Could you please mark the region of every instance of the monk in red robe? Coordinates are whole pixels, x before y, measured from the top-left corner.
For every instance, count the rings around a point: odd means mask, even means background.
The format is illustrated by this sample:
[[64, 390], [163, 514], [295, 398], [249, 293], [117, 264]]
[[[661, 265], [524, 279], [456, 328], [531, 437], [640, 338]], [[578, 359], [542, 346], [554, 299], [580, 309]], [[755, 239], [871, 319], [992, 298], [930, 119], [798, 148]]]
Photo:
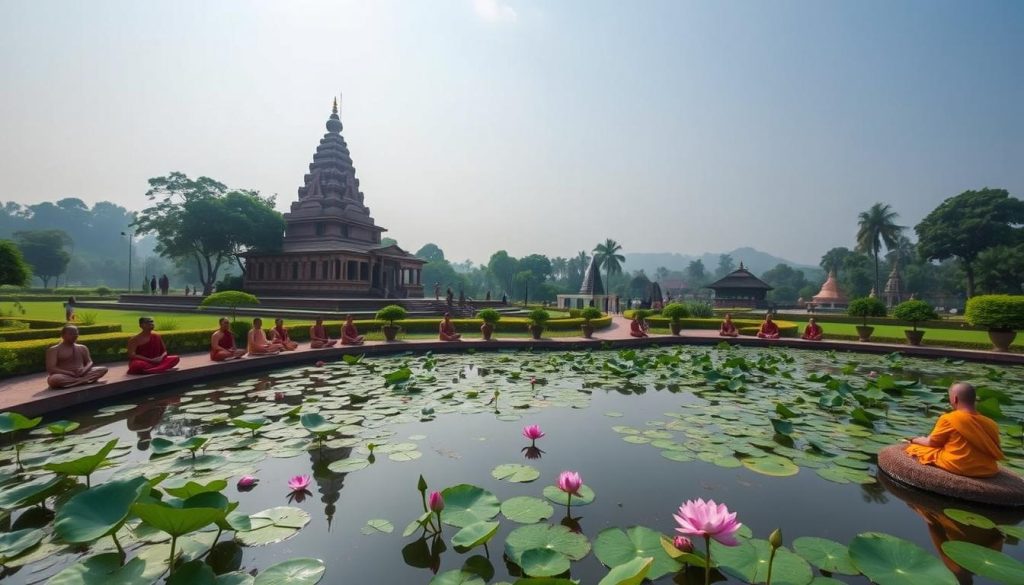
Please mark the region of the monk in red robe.
[[770, 339], [778, 339], [780, 336], [780, 332], [777, 324], [773, 322], [770, 314], [766, 314], [765, 319], [761, 325], [757, 334], [757, 338]]
[[976, 392], [973, 386], [964, 382], [956, 382], [949, 388], [949, 401], [955, 410], [940, 417], [930, 435], [911, 439], [906, 451], [920, 463], [933, 465], [954, 474], [972, 477], [989, 477], [999, 473], [998, 461], [1004, 458], [1000, 445], [998, 424], [975, 410]]
[[291, 340], [287, 328], [284, 327], [283, 318], [275, 318], [275, 327], [270, 332], [270, 342], [280, 344], [282, 350], [287, 351], [292, 351], [298, 348], [298, 343]]
[[640, 338], [648, 337], [648, 327], [641, 313], [635, 313], [630, 325], [630, 336]]
[[461, 341], [461, 334], [457, 333], [454, 325], [451, 321], [450, 313], [445, 313], [442, 321], [439, 326], [439, 339], [442, 341]]
[[129, 361], [128, 374], [152, 374], [164, 372], [177, 366], [181, 358], [175, 355], [169, 355], [160, 336], [154, 332], [155, 324], [151, 317], [145, 316], [139, 318], [139, 326], [142, 331], [128, 341], [127, 352]]
[[738, 330], [732, 320], [731, 314], [726, 314], [723, 322], [720, 327], [719, 335], [726, 337], [738, 337], [739, 334]]
[[364, 343], [364, 336], [360, 336], [354, 322], [352, 315], [347, 315], [345, 323], [342, 328], [342, 338], [341, 343], [344, 345], [360, 345]]
[[310, 333], [311, 347], [312, 349], [333, 347], [337, 342], [337, 340], [330, 339], [327, 333], [326, 327], [323, 324], [323, 317], [317, 317], [314, 325], [310, 327]]
[[226, 318], [222, 317], [219, 321], [219, 329], [212, 334], [211, 339], [210, 359], [214, 361], [222, 361], [240, 358], [246, 354], [246, 350], [236, 347], [233, 333], [230, 328], [230, 321]]
[[813, 317], [810, 318], [802, 336], [803, 339], [807, 340], [820, 341], [823, 337], [823, 331], [820, 325], [818, 325]]

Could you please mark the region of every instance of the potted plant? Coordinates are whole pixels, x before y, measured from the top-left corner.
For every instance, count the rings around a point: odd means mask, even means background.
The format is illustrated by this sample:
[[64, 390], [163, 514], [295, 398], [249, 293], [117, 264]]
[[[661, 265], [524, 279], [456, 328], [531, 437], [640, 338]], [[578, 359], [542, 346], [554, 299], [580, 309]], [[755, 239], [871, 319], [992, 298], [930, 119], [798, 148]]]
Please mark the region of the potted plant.
[[690, 316], [690, 312], [687, 306], [680, 303], [671, 303], [662, 308], [662, 315], [670, 320], [670, 328], [673, 335], [679, 335], [682, 327], [681, 320]]
[[584, 321], [581, 327], [584, 338], [591, 338], [594, 330], [591, 320], [599, 318], [602, 316], [602, 312], [595, 307], [588, 306], [581, 311], [580, 316]]
[[982, 295], [970, 298], [967, 302], [964, 316], [967, 323], [973, 326], [986, 327], [995, 351], [1006, 352], [1016, 337], [1016, 331], [1024, 327], [1024, 295]]
[[376, 314], [376, 320], [385, 321], [389, 323], [381, 328], [387, 341], [395, 341], [397, 335], [401, 328], [395, 324], [395, 321], [404, 319], [407, 313], [404, 307], [397, 305], [388, 305], [379, 310]]
[[931, 305], [924, 301], [918, 300], [908, 300], [896, 306], [893, 311], [893, 315], [898, 319], [902, 321], [911, 322], [913, 329], [904, 331], [909, 344], [915, 346], [920, 345], [925, 331], [918, 331], [916, 327], [918, 322], [937, 318], [937, 314]]
[[535, 308], [529, 312], [527, 318], [529, 322], [529, 329], [534, 339], [539, 340], [544, 329], [546, 322], [550, 319], [550, 314], [545, 310], [541, 308]]
[[480, 329], [484, 340], [486, 341], [490, 341], [496, 324], [501, 318], [501, 314], [494, 309], [487, 308], [478, 312], [476, 316], [483, 321]]
[[867, 317], [882, 317], [886, 316], [886, 307], [881, 301], [874, 297], [862, 297], [851, 301], [847, 311], [848, 315], [856, 317], [861, 317], [863, 321], [862, 325], [855, 326], [861, 343], [869, 341], [874, 329], [874, 328], [867, 325]]

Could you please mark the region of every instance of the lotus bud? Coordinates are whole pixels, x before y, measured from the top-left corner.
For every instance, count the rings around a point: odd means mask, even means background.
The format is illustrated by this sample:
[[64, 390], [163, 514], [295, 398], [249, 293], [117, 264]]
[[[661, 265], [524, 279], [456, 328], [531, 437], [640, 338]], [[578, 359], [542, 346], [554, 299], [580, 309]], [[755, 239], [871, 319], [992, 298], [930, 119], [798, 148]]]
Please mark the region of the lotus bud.
[[691, 553], [694, 549], [692, 541], [688, 538], [684, 536], [676, 536], [673, 541], [674, 547], [681, 552], [687, 553]]
[[245, 475], [240, 478], [237, 483], [237, 489], [240, 491], [246, 491], [250, 490], [258, 483], [258, 479], [250, 475]]
[[783, 544], [783, 539], [781, 529], [776, 528], [770, 535], [768, 540], [773, 549], [779, 549]]
[[417, 487], [418, 491], [424, 492], [428, 489], [428, 485], [423, 476], [420, 475], [418, 480]]
[[445, 505], [444, 499], [440, 492], [435, 491], [430, 494], [428, 502], [429, 508], [432, 512], [439, 513], [444, 509]]

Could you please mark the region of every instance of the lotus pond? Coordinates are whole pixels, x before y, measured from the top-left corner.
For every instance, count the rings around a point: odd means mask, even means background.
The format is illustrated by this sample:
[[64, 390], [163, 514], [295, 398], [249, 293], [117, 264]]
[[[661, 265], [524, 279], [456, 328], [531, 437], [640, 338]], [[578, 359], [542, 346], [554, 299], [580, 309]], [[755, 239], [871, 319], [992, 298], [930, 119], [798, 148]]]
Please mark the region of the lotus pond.
[[[205, 583], [236, 584], [393, 583], [566, 585], [570, 583], [704, 583], [704, 539], [689, 554], [673, 546], [677, 513], [684, 500], [713, 499], [738, 515], [739, 547], [711, 543], [712, 582], [764, 583], [771, 559], [773, 584], [843, 583], [932, 584], [1024, 582], [1024, 512], [980, 508], [923, 494], [875, 476], [875, 452], [907, 436], [927, 434], [945, 406], [945, 388], [956, 378], [979, 386], [980, 409], [1000, 422], [1007, 467], [1024, 474], [1024, 368], [826, 352], [677, 347], [634, 351], [473, 353], [359, 358], [210, 383], [41, 423], [8, 413], [0, 416], [5, 448], [0, 454], [0, 578], [10, 584]], [[571, 499], [555, 485], [561, 471], [578, 471], [584, 484]], [[428, 495], [438, 490], [446, 505], [438, 517], [428, 509]], [[532, 442], [522, 430], [536, 424], [545, 435]], [[782, 544], [774, 553], [768, 535], [781, 528]], [[237, 484], [246, 475], [258, 480], [251, 488]]]

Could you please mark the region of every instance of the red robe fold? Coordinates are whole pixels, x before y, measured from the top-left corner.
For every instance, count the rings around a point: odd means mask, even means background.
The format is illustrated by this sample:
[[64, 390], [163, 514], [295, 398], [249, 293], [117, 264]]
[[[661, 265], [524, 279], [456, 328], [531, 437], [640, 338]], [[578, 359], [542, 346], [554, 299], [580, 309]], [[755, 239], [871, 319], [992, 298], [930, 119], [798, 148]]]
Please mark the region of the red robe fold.
[[[160, 363], [154, 364], [145, 360], [137, 359], [133, 359], [129, 361], [128, 374], [149, 374], [162, 372], [177, 366], [180, 360], [178, 356], [166, 355]], [[148, 358], [155, 358], [165, 353], [166, 349], [159, 335], [155, 333], [150, 333], [149, 338], [147, 342], [136, 347], [135, 354]]]

